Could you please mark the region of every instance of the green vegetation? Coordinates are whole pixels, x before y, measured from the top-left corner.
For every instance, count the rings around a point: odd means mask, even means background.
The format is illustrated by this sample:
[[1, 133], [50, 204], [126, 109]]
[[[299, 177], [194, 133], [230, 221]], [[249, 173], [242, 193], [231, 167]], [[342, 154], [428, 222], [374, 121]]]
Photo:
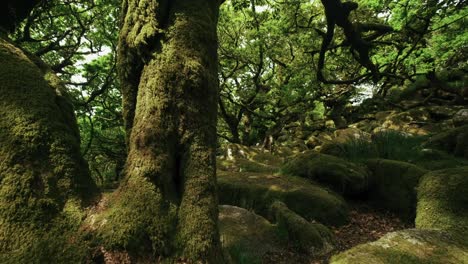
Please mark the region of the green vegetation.
[[468, 125], [454, 128], [442, 133], [436, 135], [431, 138], [426, 145], [429, 147], [431, 147], [442, 150], [460, 157], [468, 158]]
[[468, 167], [456, 168], [434, 171], [427, 174], [422, 177], [420, 185], [418, 187], [418, 200], [416, 221], [416, 227], [423, 229], [435, 229], [447, 231], [457, 235], [466, 237], [468, 234], [468, 209], [466, 205], [468, 202], [466, 191], [468, 187]]
[[314, 222], [312, 223], [308, 221], [288, 208], [283, 202], [275, 201], [271, 206], [271, 210], [279, 230], [283, 232], [286, 235], [287, 241], [292, 241], [299, 250], [318, 255], [322, 254], [331, 248], [333, 236], [330, 230], [322, 224]]
[[392, 130], [386, 130], [373, 134], [371, 140], [369, 140], [358, 138], [348, 140], [343, 143], [337, 143], [335, 147], [337, 149], [334, 154], [355, 162], [363, 161], [367, 159], [378, 158], [403, 161], [408, 162], [413, 162], [419, 159], [422, 154], [422, 142], [423, 144], [428, 137], [413, 135], [398, 131]]
[[379, 159], [366, 161], [366, 164], [371, 172], [369, 183], [369, 198], [376, 206], [384, 208], [399, 214], [408, 220], [413, 220], [415, 215], [416, 205], [416, 188], [422, 175], [424, 175], [427, 171], [412, 164], [404, 162], [398, 161]]
[[272, 252], [280, 250], [284, 246], [284, 242], [281, 242], [277, 234], [276, 227], [267, 220], [245, 209], [232, 206], [224, 205], [220, 207], [220, 229], [221, 241], [224, 249], [227, 249], [234, 263], [244, 264], [251, 263], [262, 263], [262, 256], [268, 252]]
[[[467, 1], [299, 0], [225, 0], [51, 0], [47, 1], [5, 0], [0, 3], [0, 263], [300, 263], [325, 262], [333, 255], [332, 263], [468, 263], [467, 251], [468, 157], [468, 63], [466, 19], [468, 15]], [[394, 230], [415, 225], [416, 229]]]
[[464, 263], [468, 260], [467, 245], [465, 241], [444, 232], [425, 230], [410, 229], [388, 234], [379, 240], [371, 243], [361, 245], [331, 258], [330, 264], [348, 264], [371, 263], [396, 264], [400, 263], [415, 264], [425, 263], [430, 264], [449, 264]]
[[368, 171], [363, 167], [330, 155], [321, 154], [311, 151], [309, 151], [298, 155], [285, 164], [282, 169], [282, 172], [289, 175], [293, 175], [309, 179], [311, 180], [325, 185], [340, 193], [351, 196], [359, 195], [366, 191], [368, 187]]
[[310, 184], [307, 180], [292, 176], [285, 176], [247, 172], [239, 173], [226, 172], [218, 171], [218, 178], [219, 194], [220, 203], [234, 205], [253, 210], [257, 213], [266, 217], [269, 216], [271, 205], [276, 201], [283, 201], [289, 208], [309, 221], [315, 220], [328, 225], [341, 225], [347, 222], [347, 217], [348, 209], [346, 204], [343, 199], [333, 192], [316, 185]]

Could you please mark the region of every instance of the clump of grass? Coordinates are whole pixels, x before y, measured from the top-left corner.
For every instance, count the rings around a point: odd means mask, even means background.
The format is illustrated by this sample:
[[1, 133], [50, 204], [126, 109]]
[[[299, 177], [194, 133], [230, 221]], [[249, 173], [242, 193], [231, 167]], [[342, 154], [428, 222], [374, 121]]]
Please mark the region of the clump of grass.
[[404, 133], [397, 131], [390, 130], [377, 133], [372, 136], [371, 140], [359, 139], [352, 139], [344, 143], [340, 144], [341, 152], [340, 156], [349, 160], [357, 162], [373, 158], [380, 158], [411, 162], [418, 160], [422, 155], [422, 144], [427, 138], [424, 136], [417, 136]]
[[416, 160], [420, 158], [422, 154], [422, 144], [427, 140], [427, 136], [420, 136], [403, 133], [398, 131], [388, 130], [390, 131], [381, 132], [374, 135], [372, 142], [375, 146], [377, 150], [378, 157], [381, 158], [411, 162]]
[[376, 145], [370, 141], [363, 139], [359, 138], [355, 138], [348, 141], [344, 143], [340, 144], [340, 156], [347, 159], [351, 161], [356, 161], [356, 162], [364, 160], [379, 157]]

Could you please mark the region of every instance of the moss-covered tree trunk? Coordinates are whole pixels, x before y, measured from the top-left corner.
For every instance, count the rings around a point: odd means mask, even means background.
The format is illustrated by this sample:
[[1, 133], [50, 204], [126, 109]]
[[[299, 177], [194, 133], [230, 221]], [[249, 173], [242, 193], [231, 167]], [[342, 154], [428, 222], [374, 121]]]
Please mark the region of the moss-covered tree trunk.
[[[89, 174], [87, 166], [80, 154], [80, 140], [73, 109], [66, 98], [59, 80], [40, 60], [27, 54], [7, 40], [4, 29], [11, 30], [15, 23], [14, 18], [6, 19], [2, 18], [0, 25], [0, 263], [33, 263], [54, 261], [62, 258], [80, 262], [83, 256], [69, 239], [69, 235], [75, 231], [79, 225], [82, 217], [82, 208], [91, 201], [97, 190]], [[21, 6], [14, 10], [14, 1], [7, 1], [12, 12], [21, 9], [22, 14], [27, 13]]]
[[153, 256], [172, 259], [178, 258], [209, 263], [223, 263], [217, 225], [218, 212], [217, 205], [215, 167], [216, 127], [218, 91], [217, 68], [217, 38], [216, 29], [220, 0], [185, 0], [171, 1], [149, 0], [124, 0], [123, 7], [124, 16], [119, 45], [119, 67], [124, 98], [124, 114], [127, 128], [129, 148], [125, 171], [125, 181], [120, 188], [103, 229], [103, 233], [111, 247], [117, 247], [139, 255], [151, 252]]

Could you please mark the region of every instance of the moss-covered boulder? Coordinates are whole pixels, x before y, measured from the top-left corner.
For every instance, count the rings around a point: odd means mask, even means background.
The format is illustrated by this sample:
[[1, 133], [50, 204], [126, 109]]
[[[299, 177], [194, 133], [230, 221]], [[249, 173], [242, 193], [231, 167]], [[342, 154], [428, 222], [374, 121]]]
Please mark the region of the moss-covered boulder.
[[371, 137], [371, 135], [357, 128], [351, 127], [345, 129], [341, 129], [334, 131], [334, 137], [333, 141], [339, 143], [344, 143], [350, 140], [366, 140], [370, 141]]
[[345, 151], [342, 146], [343, 145], [336, 142], [327, 142], [317, 148], [314, 149], [318, 151], [322, 154], [334, 156], [338, 157], [342, 157], [345, 156]]
[[416, 207], [416, 188], [422, 175], [424, 175], [427, 171], [415, 165], [408, 163], [399, 161], [380, 159], [373, 159], [366, 162], [371, 174], [369, 182], [369, 198], [377, 205], [386, 209], [388, 209], [406, 218], [414, 218]]
[[420, 151], [419, 157], [413, 162], [419, 166], [429, 170], [438, 170], [450, 168], [468, 166], [468, 160], [461, 157], [456, 157], [443, 151], [435, 149], [425, 148]]
[[220, 206], [219, 220], [221, 241], [225, 251], [231, 258], [231, 262], [236, 263], [271, 263], [267, 260], [269, 255], [284, 255], [289, 257], [288, 261], [280, 263], [303, 263], [290, 258], [290, 254], [285, 254], [287, 250], [292, 250], [300, 255], [321, 255], [329, 253], [333, 248], [331, 244], [332, 238], [332, 234], [328, 228], [318, 223], [309, 222], [300, 216], [289, 210], [285, 204], [281, 202], [276, 202], [271, 206], [274, 211], [275, 224], [249, 210], [235, 206], [225, 205]]
[[322, 255], [330, 252], [333, 248], [333, 235], [327, 227], [317, 222], [310, 222], [305, 219], [291, 210], [282, 202], [276, 201], [271, 205], [271, 210], [281, 235], [295, 245], [298, 250], [315, 255]]
[[467, 125], [468, 123], [468, 109], [460, 109], [453, 117], [453, 122], [456, 126], [460, 126]]
[[339, 196], [333, 192], [324, 188], [312, 184], [307, 180], [291, 176], [266, 174], [262, 173], [248, 173], [250, 172], [237, 173], [218, 171], [219, 200], [221, 204], [234, 205], [253, 210], [258, 214], [269, 217], [270, 207], [277, 200], [285, 203], [289, 208], [309, 221], [315, 220], [325, 224], [336, 225], [340, 225], [346, 223], [348, 218], [348, 208], [344, 200]]
[[423, 176], [417, 190], [418, 196], [416, 223], [416, 228], [429, 229], [439, 229], [465, 235], [465, 238], [468, 237], [468, 167], [462, 167], [433, 171]]
[[468, 124], [463, 126], [459, 127], [443, 132], [432, 137], [425, 145], [426, 147], [439, 149], [453, 154], [457, 156], [462, 157], [468, 158]]
[[332, 257], [330, 264], [361, 264], [365, 263], [380, 264], [419, 264], [423, 263], [432, 264], [455, 264], [468, 263], [468, 248], [466, 242], [459, 238], [451, 234], [432, 230], [425, 230], [410, 229], [391, 233], [386, 235], [377, 241], [360, 245], [342, 253]]
[[313, 151], [309, 151], [298, 155], [285, 164], [282, 168], [282, 172], [289, 175], [295, 175], [315, 181], [328, 186], [334, 190], [340, 193], [351, 196], [359, 195], [366, 191], [368, 186], [368, 173], [366, 169], [358, 165], [330, 155], [322, 154]]
[[405, 132], [413, 134], [421, 135], [425, 135], [431, 132], [421, 128], [419, 124], [423, 124], [431, 121], [431, 116], [429, 112], [423, 107], [419, 107], [417, 108], [413, 108], [407, 111], [403, 112], [396, 112], [387, 116], [381, 126], [381, 127], [374, 129], [374, 133], [382, 130], [393, 130]]
[[246, 209], [238, 207], [226, 205], [219, 206], [219, 225], [221, 241], [224, 249], [230, 256], [233, 263], [262, 263], [263, 256], [268, 252], [280, 251], [283, 246], [275, 225], [271, 224], [268, 220]]

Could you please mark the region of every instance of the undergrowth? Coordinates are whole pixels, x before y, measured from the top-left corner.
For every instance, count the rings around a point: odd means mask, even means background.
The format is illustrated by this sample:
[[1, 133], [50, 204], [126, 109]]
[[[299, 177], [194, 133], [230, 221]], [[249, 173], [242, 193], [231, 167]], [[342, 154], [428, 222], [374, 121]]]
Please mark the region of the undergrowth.
[[428, 140], [428, 136], [421, 136], [404, 133], [398, 131], [388, 130], [389, 131], [379, 132], [372, 136], [371, 140], [366, 140], [361, 138], [357, 139], [351, 139], [344, 143], [340, 143], [337, 147], [341, 150], [336, 153], [341, 157], [353, 162], [362, 162], [371, 159], [380, 158], [407, 162], [415, 164], [427, 169], [432, 170], [464, 166], [468, 166], [468, 162], [464, 159], [456, 157], [440, 150], [430, 149], [424, 147], [424, 143]]
[[411, 135], [397, 131], [389, 130], [377, 133], [372, 137], [370, 141], [361, 138], [357, 139], [352, 139], [344, 143], [340, 144], [341, 152], [341, 156], [349, 160], [357, 162], [372, 158], [380, 158], [403, 161], [410, 162], [414, 162], [420, 159], [423, 155], [422, 143], [427, 140], [427, 136], [421, 136]]

